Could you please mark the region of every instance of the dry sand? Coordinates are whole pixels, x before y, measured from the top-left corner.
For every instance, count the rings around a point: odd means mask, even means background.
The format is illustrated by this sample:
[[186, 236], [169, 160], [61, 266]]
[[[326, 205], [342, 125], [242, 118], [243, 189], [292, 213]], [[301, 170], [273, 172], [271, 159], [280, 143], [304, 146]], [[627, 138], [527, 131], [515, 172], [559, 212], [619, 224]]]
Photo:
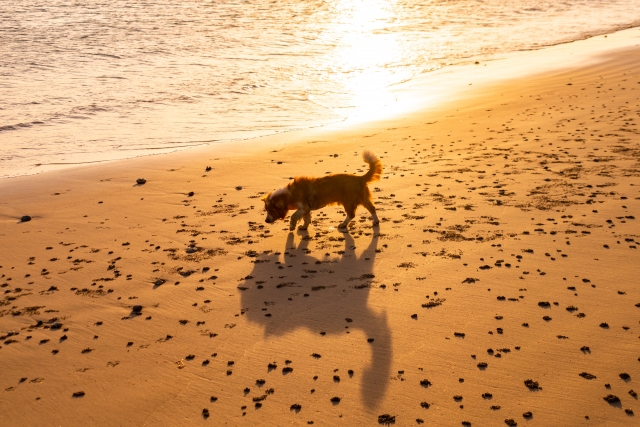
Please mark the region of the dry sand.
[[[0, 181], [0, 365], [0, 424], [6, 426], [165, 425], [295, 425], [344, 426], [373, 425], [572, 426], [637, 425], [640, 408], [635, 390], [640, 394], [640, 255], [640, 48], [614, 49], [585, 65], [469, 89], [453, 102], [387, 121], [294, 133], [238, 144], [45, 173]], [[298, 174], [363, 173], [362, 148], [369, 148], [381, 156], [385, 167], [382, 181], [371, 184], [382, 224], [373, 229], [363, 208], [348, 234], [334, 229], [343, 217], [337, 206], [315, 211], [309, 232], [289, 233], [285, 224], [266, 225], [260, 197]]]

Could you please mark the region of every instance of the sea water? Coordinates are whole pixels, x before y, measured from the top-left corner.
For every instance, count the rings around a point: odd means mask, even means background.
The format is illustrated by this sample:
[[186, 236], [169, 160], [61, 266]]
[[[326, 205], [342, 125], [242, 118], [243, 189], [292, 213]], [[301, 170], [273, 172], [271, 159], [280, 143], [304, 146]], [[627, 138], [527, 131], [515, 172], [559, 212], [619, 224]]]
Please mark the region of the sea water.
[[198, 145], [225, 142], [332, 123], [360, 113], [364, 109], [382, 110], [394, 101], [392, 87], [451, 64], [472, 63], [471, 59], [559, 44], [640, 25], [640, 0], [262, 0], [240, 1], [211, 0], [1, 0], [0, 5], [0, 177], [4, 178], [72, 165], [172, 151]]

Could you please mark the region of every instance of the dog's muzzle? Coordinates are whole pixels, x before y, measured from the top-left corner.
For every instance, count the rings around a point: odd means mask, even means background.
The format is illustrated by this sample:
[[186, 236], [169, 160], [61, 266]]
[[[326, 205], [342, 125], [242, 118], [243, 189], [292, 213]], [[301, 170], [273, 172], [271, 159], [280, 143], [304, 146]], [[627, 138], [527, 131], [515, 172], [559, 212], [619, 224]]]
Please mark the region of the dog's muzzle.
[[265, 222], [270, 224], [274, 222], [274, 218], [269, 214], [269, 216], [268, 214], [265, 220]]

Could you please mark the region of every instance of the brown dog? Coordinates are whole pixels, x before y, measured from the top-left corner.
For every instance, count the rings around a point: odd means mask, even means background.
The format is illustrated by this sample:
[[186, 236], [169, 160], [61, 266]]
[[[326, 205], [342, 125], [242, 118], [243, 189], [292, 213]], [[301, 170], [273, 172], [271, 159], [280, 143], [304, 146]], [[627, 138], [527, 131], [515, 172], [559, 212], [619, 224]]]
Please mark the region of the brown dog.
[[296, 177], [292, 183], [269, 194], [263, 199], [267, 213], [266, 222], [272, 223], [279, 219], [284, 219], [288, 211], [293, 209], [297, 211], [291, 216], [290, 225], [290, 230], [294, 230], [298, 221], [303, 217], [304, 223], [298, 229], [306, 230], [311, 221], [310, 212], [332, 204], [339, 204], [343, 206], [347, 216], [338, 228], [346, 229], [349, 223], [354, 217], [358, 206], [362, 205], [371, 213], [374, 227], [380, 223], [371, 199], [371, 194], [367, 186], [368, 182], [379, 180], [382, 173], [382, 164], [377, 156], [367, 149], [363, 153], [363, 160], [371, 166], [369, 170], [363, 177], [350, 174], [335, 174], [320, 178], [302, 177]]

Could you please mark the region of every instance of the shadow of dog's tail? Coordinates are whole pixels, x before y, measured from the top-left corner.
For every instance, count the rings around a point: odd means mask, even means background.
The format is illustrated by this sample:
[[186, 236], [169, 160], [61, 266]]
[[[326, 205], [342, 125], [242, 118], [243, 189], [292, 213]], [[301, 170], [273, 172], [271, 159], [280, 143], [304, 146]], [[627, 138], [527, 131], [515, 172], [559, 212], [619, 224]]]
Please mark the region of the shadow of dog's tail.
[[379, 157], [369, 150], [365, 150], [363, 153], [363, 158], [365, 162], [369, 164], [370, 168], [369, 170], [363, 177], [366, 183], [379, 180], [381, 176], [383, 168]]

